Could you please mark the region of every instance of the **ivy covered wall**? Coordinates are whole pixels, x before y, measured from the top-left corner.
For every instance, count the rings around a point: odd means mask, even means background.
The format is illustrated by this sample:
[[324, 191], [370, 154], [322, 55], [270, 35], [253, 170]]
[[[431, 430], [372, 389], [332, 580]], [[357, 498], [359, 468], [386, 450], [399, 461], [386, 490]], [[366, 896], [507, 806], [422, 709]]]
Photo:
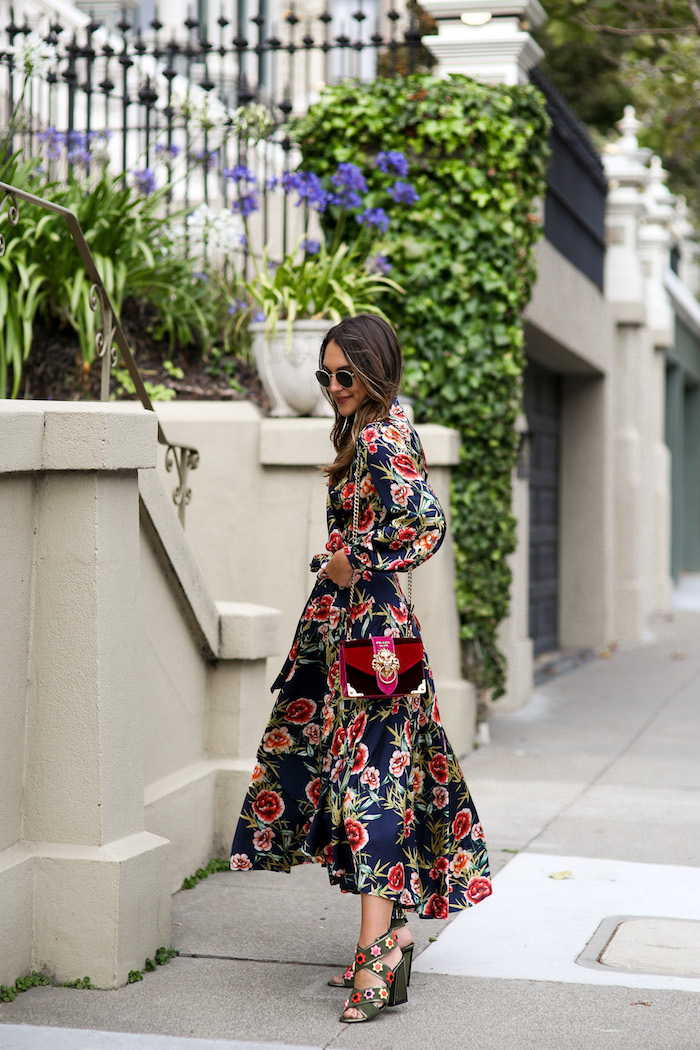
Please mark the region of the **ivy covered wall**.
[[506, 667], [497, 643], [497, 628], [508, 612], [511, 575], [506, 558], [515, 549], [515, 521], [511, 512], [511, 490], [518, 440], [514, 425], [520, 409], [523, 366], [523, 314], [535, 278], [533, 248], [541, 232], [535, 201], [543, 195], [547, 157], [548, 120], [542, 96], [532, 87], [482, 85], [465, 77], [412, 76], [330, 87], [293, 129], [307, 167], [322, 175], [331, 172], [341, 160], [357, 163], [366, 171], [381, 151], [400, 150], [409, 160], [411, 182], [420, 197], [413, 209], [395, 208], [385, 247], [392, 266], [391, 276], [405, 288], [405, 297], [383, 305], [397, 325], [407, 361], [405, 389], [413, 401], [417, 420], [455, 427], [462, 435], [461, 462], [453, 473], [452, 526], [457, 562], [457, 596], [467, 677], [498, 696], [504, 692]]

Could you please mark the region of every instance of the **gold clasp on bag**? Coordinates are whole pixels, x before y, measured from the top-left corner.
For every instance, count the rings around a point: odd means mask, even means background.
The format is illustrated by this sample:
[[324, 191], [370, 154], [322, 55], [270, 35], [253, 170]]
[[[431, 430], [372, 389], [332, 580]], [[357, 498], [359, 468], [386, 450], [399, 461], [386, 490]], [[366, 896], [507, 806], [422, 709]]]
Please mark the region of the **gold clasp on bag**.
[[400, 662], [398, 657], [388, 649], [382, 649], [374, 655], [371, 666], [378, 676], [381, 681], [388, 684], [392, 682], [400, 670]]

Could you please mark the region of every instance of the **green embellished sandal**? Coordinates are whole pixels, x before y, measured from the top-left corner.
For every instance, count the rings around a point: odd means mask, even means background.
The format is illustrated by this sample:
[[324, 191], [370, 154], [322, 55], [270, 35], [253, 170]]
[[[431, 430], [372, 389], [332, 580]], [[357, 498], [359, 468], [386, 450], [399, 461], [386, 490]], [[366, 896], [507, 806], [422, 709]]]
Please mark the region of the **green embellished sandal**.
[[[354, 961], [352, 962], [339, 980], [332, 978], [327, 981], [328, 986], [335, 988], [343, 988], [345, 989], [354, 988], [354, 978], [355, 966]], [[411, 944], [401, 948], [404, 962], [406, 977], [406, 987], [410, 986], [410, 981], [413, 952], [413, 941]], [[408, 920], [404, 911], [398, 914], [392, 914], [389, 930], [397, 930], [408, 924]]]
[[[398, 944], [392, 928], [365, 949], [358, 946], [355, 957], [355, 973], [366, 969], [383, 982], [381, 986], [374, 986], [364, 989], [354, 989], [352, 995], [346, 1000], [340, 1019], [342, 1023], [360, 1023], [372, 1020], [387, 1006], [396, 1006], [407, 1002], [408, 997], [403, 953], [396, 967], [392, 969], [383, 960]], [[362, 1016], [354, 1018], [344, 1017], [345, 1012], [350, 1008], [357, 1010]]]

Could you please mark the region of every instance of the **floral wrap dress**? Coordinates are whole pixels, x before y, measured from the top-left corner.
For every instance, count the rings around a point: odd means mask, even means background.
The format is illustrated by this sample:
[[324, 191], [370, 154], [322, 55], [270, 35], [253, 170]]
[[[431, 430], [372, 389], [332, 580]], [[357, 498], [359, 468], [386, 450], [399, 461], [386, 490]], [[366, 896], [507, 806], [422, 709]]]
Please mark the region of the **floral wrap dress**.
[[[357, 573], [350, 623], [351, 637], [406, 634], [409, 621], [408, 608], [396, 575], [427, 560], [440, 546], [446, 529], [443, 510], [428, 483], [422, 444], [396, 401], [388, 418], [365, 427], [358, 440], [356, 459], [344, 478], [329, 486], [327, 509], [329, 536], [325, 551], [310, 563], [318, 578], [300, 620], [290, 653], [272, 689], [281, 689], [265, 731], [232, 846], [231, 868], [289, 871], [292, 865], [316, 860], [326, 866], [331, 882], [347, 892], [379, 894], [425, 918], [446, 918], [448, 913], [478, 902], [492, 892], [484, 834], [459, 765], [441, 725], [429, 663], [425, 657], [426, 694], [385, 700], [341, 699], [338, 686], [338, 644], [345, 635], [349, 589], [337, 587], [324, 570], [333, 552], [343, 548]], [[352, 515], [356, 463], [360, 489], [360, 513], [357, 539], [353, 536]], [[411, 633], [420, 633], [415, 618]]]

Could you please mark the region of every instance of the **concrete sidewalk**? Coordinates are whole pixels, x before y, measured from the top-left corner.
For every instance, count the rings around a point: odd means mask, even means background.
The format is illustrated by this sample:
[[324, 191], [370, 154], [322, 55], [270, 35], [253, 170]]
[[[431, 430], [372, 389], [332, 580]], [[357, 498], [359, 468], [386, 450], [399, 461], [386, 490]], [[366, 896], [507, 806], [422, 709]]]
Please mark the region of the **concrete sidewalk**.
[[371, 1024], [348, 1026], [339, 1021], [343, 994], [326, 986], [328, 976], [348, 964], [356, 934], [357, 901], [330, 888], [322, 869], [306, 865], [286, 877], [258, 872], [216, 875], [174, 898], [173, 944], [181, 956], [134, 985], [115, 991], [79, 991], [47, 987], [32, 989], [0, 1008], [0, 1050], [218, 1050], [276, 1045], [347, 1050], [426, 1050], [477, 1046], [489, 1050], [685, 1050], [700, 1049], [700, 608], [684, 591], [683, 608], [652, 625], [654, 638], [648, 644], [591, 662], [538, 688], [530, 704], [520, 712], [495, 714], [490, 721], [490, 740], [463, 763], [484, 825], [496, 876], [493, 897], [449, 922], [412, 922], [418, 951], [407, 1006], [388, 1011]]

